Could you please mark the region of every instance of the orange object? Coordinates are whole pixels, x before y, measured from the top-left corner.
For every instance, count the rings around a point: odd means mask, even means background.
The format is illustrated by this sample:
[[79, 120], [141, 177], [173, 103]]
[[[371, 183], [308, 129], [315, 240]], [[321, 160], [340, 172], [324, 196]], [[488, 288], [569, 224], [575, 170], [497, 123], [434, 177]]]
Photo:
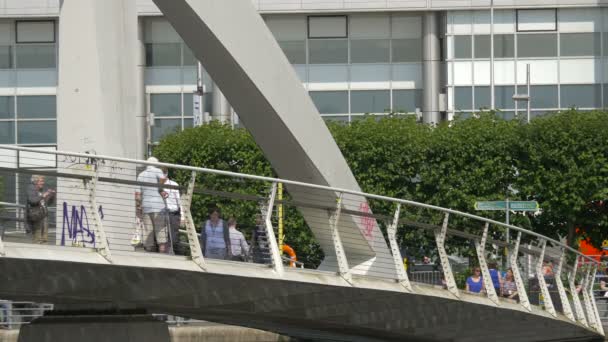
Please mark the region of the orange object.
[[[599, 249], [592, 245], [589, 238], [581, 238], [579, 245], [579, 251], [583, 254], [589, 256], [593, 258], [599, 262], [601, 257], [601, 256], [608, 255], [608, 250]], [[602, 243], [602, 247], [608, 247], [608, 239]], [[582, 232], [577, 227], [576, 232], [580, 234]]]
[[290, 267], [296, 267], [297, 256], [293, 248], [292, 249], [289, 245], [283, 244], [282, 249], [283, 252], [287, 253], [290, 258]]

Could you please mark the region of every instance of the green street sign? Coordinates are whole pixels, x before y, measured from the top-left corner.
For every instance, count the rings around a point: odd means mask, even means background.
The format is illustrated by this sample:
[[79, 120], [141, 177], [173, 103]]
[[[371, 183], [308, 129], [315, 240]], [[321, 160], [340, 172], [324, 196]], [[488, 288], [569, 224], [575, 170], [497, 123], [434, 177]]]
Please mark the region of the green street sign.
[[[475, 210], [494, 211], [503, 211], [507, 210], [507, 201], [481, 201], [475, 203]], [[536, 211], [540, 208], [538, 202], [534, 201], [509, 201], [508, 204], [510, 210], [515, 211]]]

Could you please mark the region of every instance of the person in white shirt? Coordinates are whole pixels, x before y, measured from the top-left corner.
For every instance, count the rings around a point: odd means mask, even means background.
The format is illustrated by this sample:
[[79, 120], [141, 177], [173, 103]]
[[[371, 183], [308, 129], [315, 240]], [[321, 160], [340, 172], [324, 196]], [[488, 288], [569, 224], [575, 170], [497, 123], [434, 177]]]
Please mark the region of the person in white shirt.
[[179, 240], [179, 230], [181, 226], [184, 226], [184, 221], [185, 217], [181, 207], [181, 199], [180, 195], [179, 184], [168, 177], [168, 168], [163, 167], [162, 170], [166, 180], [164, 184], [166, 186], [172, 186], [168, 188], [163, 189], [167, 194], [166, 203], [168, 215], [170, 240], [173, 254], [179, 255], [183, 255], [184, 253]]
[[231, 260], [238, 261], [247, 261], [249, 253], [249, 246], [245, 238], [241, 232], [236, 229], [237, 224], [236, 219], [232, 217], [228, 220], [228, 224], [230, 240], [230, 246]]
[[[137, 182], [142, 183], [149, 183], [146, 185], [140, 185], [135, 193], [136, 209], [136, 216], [141, 219], [144, 225], [143, 244], [146, 251], [158, 251], [165, 254], [168, 250], [168, 232], [165, 211], [165, 200], [167, 194], [161, 186], [166, 180], [162, 170], [155, 166], [148, 165], [145, 170], [138, 175]], [[152, 163], [158, 163], [158, 159], [151, 157], [146, 161]], [[156, 187], [150, 184], [158, 184]]]
[[216, 259], [230, 259], [230, 240], [228, 228], [225, 223], [221, 218], [221, 211], [217, 208], [212, 208], [209, 213], [209, 219], [204, 222], [201, 230], [200, 243], [203, 254], [205, 258]]

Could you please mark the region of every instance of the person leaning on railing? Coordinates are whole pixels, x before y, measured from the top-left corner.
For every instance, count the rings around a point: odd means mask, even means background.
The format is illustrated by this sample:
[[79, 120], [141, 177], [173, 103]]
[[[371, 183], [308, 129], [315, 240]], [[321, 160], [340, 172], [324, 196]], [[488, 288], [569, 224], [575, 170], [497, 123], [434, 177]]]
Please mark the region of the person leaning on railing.
[[[137, 182], [142, 183], [155, 184], [154, 186], [150, 185], [142, 185], [135, 191], [136, 215], [142, 220], [144, 227], [143, 242], [145, 250], [150, 252], [157, 251], [161, 253], [165, 253], [170, 250], [168, 243], [168, 229], [167, 218], [165, 214], [166, 208], [165, 199], [168, 195], [161, 186], [165, 183], [166, 179], [161, 169], [155, 166], [148, 165], [145, 170], [138, 175]], [[152, 163], [158, 163], [158, 159], [151, 157], [146, 161]]]
[[45, 184], [45, 177], [40, 175], [33, 175], [31, 178], [31, 183], [29, 186], [27, 196], [27, 208], [26, 215], [27, 223], [31, 228], [34, 243], [44, 244], [48, 242], [48, 204], [55, 195], [55, 191], [51, 189], [44, 190]]

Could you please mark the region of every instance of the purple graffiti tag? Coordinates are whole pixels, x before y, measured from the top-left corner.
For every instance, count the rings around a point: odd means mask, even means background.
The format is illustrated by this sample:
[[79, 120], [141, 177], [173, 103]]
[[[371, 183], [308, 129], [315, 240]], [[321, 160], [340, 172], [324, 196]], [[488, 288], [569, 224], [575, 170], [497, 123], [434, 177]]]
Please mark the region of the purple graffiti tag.
[[[71, 208], [71, 213], [68, 207], [67, 202], [63, 202], [63, 217], [62, 232], [61, 245], [65, 247], [66, 239], [66, 233], [69, 240], [73, 245], [77, 245], [79, 241], [85, 246], [90, 245], [95, 249], [95, 234], [90, 229], [86, 208], [82, 204], [79, 209], [74, 205]], [[99, 209], [103, 216], [103, 212], [100, 207]]]

